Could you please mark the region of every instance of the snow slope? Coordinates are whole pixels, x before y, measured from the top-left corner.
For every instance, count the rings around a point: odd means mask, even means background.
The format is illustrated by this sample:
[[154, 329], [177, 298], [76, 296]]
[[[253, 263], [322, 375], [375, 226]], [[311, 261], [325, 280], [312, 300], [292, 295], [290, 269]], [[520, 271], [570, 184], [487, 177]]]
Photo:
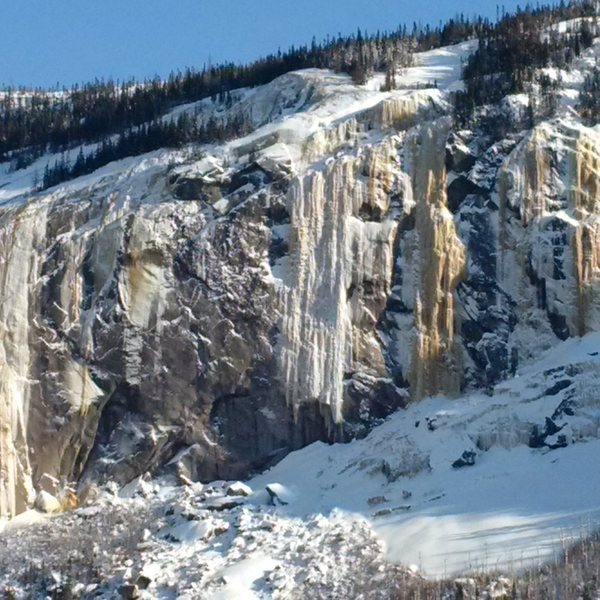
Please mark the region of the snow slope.
[[[471, 40], [454, 45], [438, 48], [414, 55], [414, 65], [401, 70], [397, 77], [397, 84], [400, 89], [411, 89], [428, 86], [435, 86], [439, 89], [446, 91], [455, 91], [462, 88], [461, 74], [464, 63], [469, 55], [477, 49], [477, 40]], [[373, 89], [378, 90], [386, 78], [383, 74], [377, 74], [367, 85]]]
[[[393, 415], [365, 439], [334, 447], [318, 443], [288, 456], [279, 465], [249, 482], [256, 490], [275, 480], [286, 487], [292, 500], [280, 512], [300, 516], [340, 509], [368, 517], [378, 535], [386, 542], [388, 559], [416, 565], [431, 577], [480, 569], [522, 567], [551, 556], [562, 548], [563, 543], [597, 528], [600, 523], [600, 473], [596, 459], [600, 450], [600, 399], [597, 392], [600, 381], [600, 335], [594, 334], [579, 340], [567, 341], [513, 379], [497, 386], [492, 397], [476, 393], [457, 400], [434, 397]], [[578, 407], [554, 418], [558, 427], [564, 426], [560, 433], [546, 439], [546, 447], [529, 448], [532, 426], [544, 427], [545, 417], [552, 417], [561, 403], [575, 402]], [[452, 465], [466, 450], [475, 452], [475, 465], [454, 469]], [[551, 450], [559, 434], [569, 446]], [[374, 507], [374, 499], [386, 498]]]
[[[89, 506], [48, 519], [23, 517], [10, 521], [2, 536], [11, 551], [0, 555], [0, 586], [10, 584], [16, 598], [26, 598], [33, 588], [16, 585], [47, 564], [59, 590], [66, 564], [75, 564], [75, 592], [102, 598], [112, 597], [124, 585], [136, 585], [141, 598], [198, 598], [214, 600], [355, 597], [365, 592], [393, 598], [390, 581], [400, 581], [403, 590], [423, 576], [441, 577], [495, 570], [511, 574], [558, 556], [566, 546], [597, 529], [600, 522], [600, 477], [597, 461], [600, 445], [600, 334], [591, 334], [582, 339], [568, 340], [494, 389], [491, 396], [473, 394], [457, 399], [431, 398], [393, 415], [365, 438], [346, 445], [315, 444], [291, 454], [272, 469], [247, 482], [251, 489], [223, 481], [174, 486], [168, 480], [139, 478], [121, 489], [110, 484]], [[90, 565], [104, 573], [101, 584], [87, 582], [78, 566], [83, 551]], [[475, 464], [458, 468], [452, 464], [468, 450]], [[547, 416], [560, 431], [544, 436], [541, 431], [548, 428]], [[42, 550], [47, 543], [55, 550], [46, 556]]]

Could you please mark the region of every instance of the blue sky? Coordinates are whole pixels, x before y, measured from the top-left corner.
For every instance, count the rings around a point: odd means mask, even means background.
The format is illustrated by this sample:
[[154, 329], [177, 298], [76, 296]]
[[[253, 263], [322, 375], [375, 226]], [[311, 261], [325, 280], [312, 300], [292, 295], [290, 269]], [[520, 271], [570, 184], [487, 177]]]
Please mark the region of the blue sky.
[[[395, 29], [401, 22], [411, 26], [413, 21], [435, 24], [462, 11], [467, 14], [479, 13], [494, 19], [498, 0], [424, 0], [79, 0], [4, 0], [0, 22], [0, 84], [36, 86], [68, 85], [97, 77], [127, 78], [131, 76], [143, 78], [190, 66], [201, 66], [210, 59], [215, 63], [223, 61], [247, 61], [271, 51], [310, 41], [314, 34], [319, 40], [330, 34], [355, 32], [358, 26], [364, 30]], [[515, 0], [501, 0], [501, 4], [511, 11], [519, 3]]]

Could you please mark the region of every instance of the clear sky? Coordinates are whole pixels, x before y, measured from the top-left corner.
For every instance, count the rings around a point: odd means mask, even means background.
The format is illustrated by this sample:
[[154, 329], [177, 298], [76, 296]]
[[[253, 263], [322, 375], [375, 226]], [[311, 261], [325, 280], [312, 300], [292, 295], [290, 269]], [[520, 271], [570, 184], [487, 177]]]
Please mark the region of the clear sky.
[[512, 11], [517, 5], [517, 0], [359, 0], [3, 0], [0, 16], [0, 84], [35, 86], [67, 85], [100, 77], [127, 78], [131, 76], [143, 78], [191, 66], [201, 67], [205, 62], [246, 61], [291, 45], [309, 42], [314, 34], [319, 41], [329, 34], [356, 32], [357, 26], [372, 33], [378, 29], [394, 29], [400, 24], [412, 25], [413, 21], [436, 24], [461, 12], [471, 16], [475, 12], [495, 19], [497, 3]]

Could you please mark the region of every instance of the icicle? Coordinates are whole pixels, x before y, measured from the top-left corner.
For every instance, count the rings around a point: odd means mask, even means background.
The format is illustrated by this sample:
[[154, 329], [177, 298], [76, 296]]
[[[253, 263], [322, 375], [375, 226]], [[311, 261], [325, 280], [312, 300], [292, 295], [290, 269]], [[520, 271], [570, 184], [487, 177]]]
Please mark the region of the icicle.
[[[384, 309], [392, 274], [393, 246], [397, 223], [385, 214], [389, 207], [389, 196], [393, 178], [390, 163], [391, 146], [389, 140], [357, 157], [346, 157], [331, 162], [321, 170], [310, 172], [294, 182], [288, 194], [289, 211], [291, 216], [290, 267], [280, 293], [282, 321], [280, 360], [288, 401], [297, 410], [302, 402], [316, 401], [329, 410], [334, 423], [341, 423], [345, 373], [355, 370], [356, 363], [370, 363], [375, 371], [383, 365], [373, 323], [378, 317], [370, 308], [380, 312]], [[361, 218], [361, 211], [381, 213], [382, 221], [366, 221]], [[367, 306], [362, 291], [367, 284], [372, 295]]]

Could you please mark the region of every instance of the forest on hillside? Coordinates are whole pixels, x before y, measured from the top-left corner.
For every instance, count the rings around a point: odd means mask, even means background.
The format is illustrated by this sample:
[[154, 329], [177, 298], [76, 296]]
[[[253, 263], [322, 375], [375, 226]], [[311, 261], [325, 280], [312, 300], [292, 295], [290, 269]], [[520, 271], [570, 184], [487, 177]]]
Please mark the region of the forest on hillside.
[[[536, 116], [546, 118], [552, 115], [556, 108], [559, 82], [548, 76], [539, 74], [540, 69], [551, 67], [564, 70], [585, 49], [590, 47], [597, 32], [597, 24], [586, 17], [594, 17], [596, 12], [594, 2], [579, 2], [564, 8], [555, 9], [544, 7], [522, 11], [506, 16], [493, 28], [478, 35], [478, 48], [469, 58], [464, 68], [463, 75], [465, 89], [455, 95], [455, 116], [459, 124], [464, 126], [471, 123], [478, 107], [495, 103], [509, 94], [530, 93], [530, 126]], [[563, 33], [551, 28], [553, 23], [574, 20]]]
[[[0, 98], [0, 162], [10, 162], [13, 170], [24, 168], [47, 152], [64, 153], [83, 144], [97, 144], [95, 151], [85, 155], [81, 150], [72, 164], [65, 156], [51, 165], [47, 165], [38, 187], [43, 189], [94, 170], [114, 160], [166, 147], [178, 147], [190, 143], [218, 142], [247, 133], [252, 125], [239, 116], [202, 123], [185, 113], [176, 119], [161, 118], [176, 106], [209, 98], [216, 104], [231, 104], [231, 90], [266, 84], [282, 74], [304, 68], [324, 68], [349, 74], [357, 85], [363, 84], [376, 72], [386, 72], [384, 90], [394, 89], [400, 69], [412, 65], [413, 53], [476, 38], [479, 46], [464, 65], [465, 90], [455, 94], [455, 118], [460, 126], [474, 123], [479, 107], [496, 102], [508, 94], [532, 91], [534, 83], [539, 91], [536, 110], [531, 109], [531, 117], [551, 114], [555, 108], [557, 82], [535, 74], [542, 67], [563, 68], [592, 43], [594, 32], [588, 20], [582, 18], [597, 14], [593, 0], [578, 0], [556, 6], [528, 6], [512, 14], [498, 14], [498, 20], [470, 19], [460, 15], [437, 27], [404, 26], [390, 32], [341, 36], [275, 53], [245, 65], [225, 64], [173, 73], [165, 79], [119, 82], [98, 80], [63, 90], [7, 90]], [[590, 121], [598, 120], [600, 76], [597, 72], [586, 80], [581, 97], [581, 113]], [[573, 19], [581, 19], [566, 35], [551, 30], [554, 24]]]

